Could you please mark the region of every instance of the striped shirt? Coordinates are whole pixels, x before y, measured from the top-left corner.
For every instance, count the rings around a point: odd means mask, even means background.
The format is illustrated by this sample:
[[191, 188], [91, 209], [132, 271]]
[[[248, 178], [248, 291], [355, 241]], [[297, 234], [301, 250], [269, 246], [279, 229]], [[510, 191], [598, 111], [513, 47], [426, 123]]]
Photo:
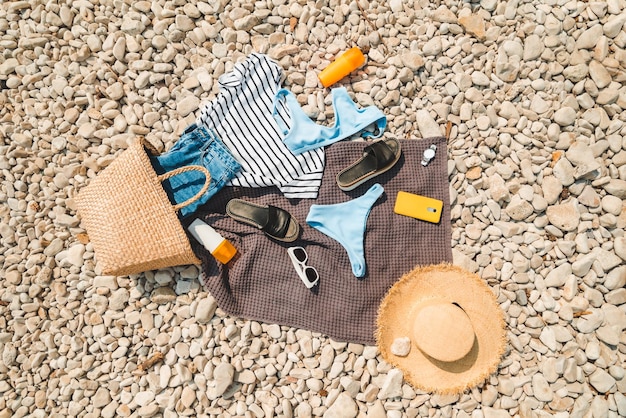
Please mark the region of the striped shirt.
[[[282, 124], [291, 127], [291, 120], [288, 109], [284, 102], [275, 100], [277, 92], [280, 88], [281, 70], [279, 66], [263, 54], [252, 53], [245, 61], [237, 64], [232, 71], [223, 75], [219, 79], [220, 93], [216, 99], [202, 108], [197, 123], [214, 130], [243, 169], [226, 185], [248, 187], [258, 187], [277, 186], [286, 198], [316, 198], [320, 187], [324, 169], [324, 151], [322, 147], [295, 156], [283, 142]], [[275, 118], [280, 118], [280, 126]]]

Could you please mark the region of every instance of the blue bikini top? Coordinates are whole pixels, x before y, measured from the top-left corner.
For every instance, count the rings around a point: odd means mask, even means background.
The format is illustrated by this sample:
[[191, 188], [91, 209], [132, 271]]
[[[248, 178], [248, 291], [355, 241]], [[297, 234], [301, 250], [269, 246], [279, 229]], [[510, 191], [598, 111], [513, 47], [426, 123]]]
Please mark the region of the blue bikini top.
[[[362, 131], [375, 122], [375, 132], [365, 131], [360, 136], [376, 138], [382, 136], [387, 123], [386, 117], [376, 106], [369, 106], [365, 108], [358, 108], [348, 94], [346, 88], [333, 88], [331, 92], [335, 116], [335, 123], [333, 127], [320, 126], [310, 119], [301, 108], [294, 94], [284, 88], [279, 90], [276, 94], [273, 113], [275, 119], [285, 135], [283, 142], [292, 153], [297, 155], [310, 150], [326, 146], [351, 136]], [[285, 97], [285, 104], [291, 116], [291, 129], [288, 129], [280, 117], [277, 117], [276, 104], [283, 97]]]

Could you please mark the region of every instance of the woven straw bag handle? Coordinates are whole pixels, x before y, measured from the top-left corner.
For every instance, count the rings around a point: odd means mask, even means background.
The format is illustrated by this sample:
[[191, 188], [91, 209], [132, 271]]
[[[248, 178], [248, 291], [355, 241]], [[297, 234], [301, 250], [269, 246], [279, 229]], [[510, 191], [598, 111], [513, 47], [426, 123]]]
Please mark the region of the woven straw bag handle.
[[157, 176], [158, 180], [161, 182], [174, 176], [185, 172], [192, 171], [198, 171], [202, 172], [205, 176], [205, 182], [201, 190], [195, 195], [183, 202], [177, 204], [173, 206], [174, 210], [177, 211], [180, 209], [193, 203], [197, 200], [207, 191], [210, 184], [211, 176], [209, 172], [205, 167], [197, 165], [190, 165], [188, 166], [180, 167], [161, 175]]

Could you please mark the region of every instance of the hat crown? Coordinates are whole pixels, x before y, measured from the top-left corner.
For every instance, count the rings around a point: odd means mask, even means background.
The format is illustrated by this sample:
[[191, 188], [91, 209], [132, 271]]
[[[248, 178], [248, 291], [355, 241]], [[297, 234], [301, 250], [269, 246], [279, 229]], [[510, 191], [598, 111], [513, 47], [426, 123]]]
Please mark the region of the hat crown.
[[453, 302], [438, 300], [432, 300], [420, 303], [415, 310], [413, 326], [413, 339], [418, 348], [427, 355], [442, 362], [451, 362], [459, 360], [466, 356], [473, 347], [475, 339], [475, 333], [470, 319], [464, 310]]

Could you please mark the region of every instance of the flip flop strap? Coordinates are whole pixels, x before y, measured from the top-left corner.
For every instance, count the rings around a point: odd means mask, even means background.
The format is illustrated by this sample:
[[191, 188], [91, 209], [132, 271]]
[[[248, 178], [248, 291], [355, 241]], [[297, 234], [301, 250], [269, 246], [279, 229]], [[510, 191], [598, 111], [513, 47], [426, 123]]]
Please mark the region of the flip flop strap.
[[394, 159], [394, 154], [391, 148], [383, 141], [377, 141], [365, 147], [365, 153], [372, 154], [375, 158], [377, 169], [382, 166], [384, 166]]
[[266, 224], [260, 229], [270, 235], [275, 237], [284, 238], [287, 232], [289, 225], [290, 217], [289, 213], [279, 208], [268, 204], [268, 218]]

